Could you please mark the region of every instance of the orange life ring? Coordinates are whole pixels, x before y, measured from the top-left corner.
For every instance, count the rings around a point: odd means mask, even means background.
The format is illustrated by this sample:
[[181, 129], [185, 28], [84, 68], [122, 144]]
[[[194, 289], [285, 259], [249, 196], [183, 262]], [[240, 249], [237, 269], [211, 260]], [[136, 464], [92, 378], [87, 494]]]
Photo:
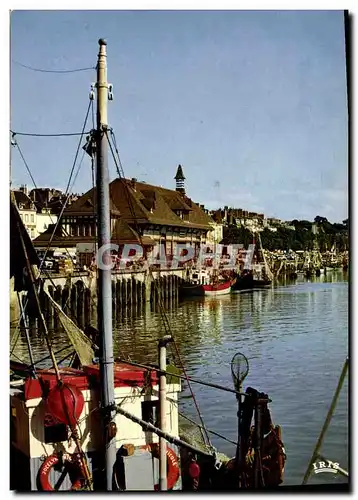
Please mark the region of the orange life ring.
[[[50, 471], [55, 465], [59, 463], [60, 459], [56, 453], [47, 457], [42, 464], [39, 470], [38, 477], [39, 482], [40, 486], [43, 491], [55, 491], [49, 480]], [[81, 465], [76, 462], [71, 460], [70, 456], [65, 454], [62, 459], [63, 461], [68, 463], [69, 470], [73, 478], [71, 490], [78, 490], [81, 488], [84, 477]]]
[[[167, 489], [171, 491], [179, 479], [180, 475], [180, 471], [178, 458], [174, 451], [168, 445], [166, 452], [167, 460]], [[151, 444], [148, 444], [141, 447], [141, 449], [148, 450], [151, 452], [153, 457], [159, 459], [159, 446], [156, 442]], [[157, 490], [159, 489], [159, 485], [155, 485], [155, 489]]]

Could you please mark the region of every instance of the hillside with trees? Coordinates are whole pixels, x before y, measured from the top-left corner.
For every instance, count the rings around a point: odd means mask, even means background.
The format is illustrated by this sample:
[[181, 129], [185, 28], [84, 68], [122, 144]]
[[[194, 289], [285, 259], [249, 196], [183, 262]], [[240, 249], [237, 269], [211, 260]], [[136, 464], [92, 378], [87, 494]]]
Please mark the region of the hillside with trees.
[[[277, 226], [277, 230], [273, 231], [268, 228], [264, 228], [260, 233], [262, 244], [264, 248], [271, 251], [276, 250], [312, 250], [317, 247], [321, 252], [330, 251], [334, 244], [338, 252], [348, 250], [349, 244], [349, 222], [347, 218], [341, 223], [331, 223], [324, 217], [316, 216], [314, 222], [303, 220], [293, 220], [289, 224], [295, 228], [294, 230], [283, 226]], [[253, 240], [253, 236], [251, 231], [245, 227], [237, 227], [234, 223], [224, 228], [224, 233], [223, 244], [242, 244], [246, 249]]]

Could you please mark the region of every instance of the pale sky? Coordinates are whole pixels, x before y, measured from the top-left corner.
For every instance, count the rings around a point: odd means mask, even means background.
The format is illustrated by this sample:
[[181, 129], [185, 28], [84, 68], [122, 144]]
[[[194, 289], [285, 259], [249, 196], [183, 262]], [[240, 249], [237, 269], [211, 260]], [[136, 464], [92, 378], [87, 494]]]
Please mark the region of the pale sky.
[[[11, 17], [11, 59], [36, 68], [59, 70], [95, 66], [98, 49], [98, 38], [105, 37], [108, 43], [108, 78], [114, 87], [114, 101], [109, 103], [109, 121], [116, 134], [125, 175], [170, 188], [175, 188], [174, 176], [179, 162], [183, 167], [187, 193], [193, 200], [211, 209], [226, 205], [260, 212], [287, 220], [295, 218], [313, 219], [318, 214], [338, 223], [348, 215], [347, 101], [343, 11], [34, 11], [14, 11]], [[90, 86], [95, 80], [95, 71], [60, 74], [35, 72], [11, 63], [11, 128], [17, 132], [48, 133], [80, 132], [84, 120]], [[17, 136], [17, 140], [38, 186], [65, 189], [79, 138], [38, 138]], [[18, 152], [13, 149], [12, 162], [13, 185], [27, 184], [33, 187]], [[75, 192], [84, 192], [91, 187], [90, 161], [85, 159], [74, 188]], [[111, 179], [116, 176], [114, 164], [110, 162]], [[90, 120], [87, 130], [93, 127]]]

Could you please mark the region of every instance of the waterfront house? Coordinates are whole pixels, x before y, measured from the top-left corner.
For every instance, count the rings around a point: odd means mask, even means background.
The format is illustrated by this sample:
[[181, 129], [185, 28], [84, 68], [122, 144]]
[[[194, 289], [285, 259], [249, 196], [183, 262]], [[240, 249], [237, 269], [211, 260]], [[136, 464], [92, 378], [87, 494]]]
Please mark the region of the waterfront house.
[[[170, 259], [175, 252], [178, 244], [190, 244], [198, 251], [200, 244], [206, 243], [208, 232], [212, 231], [214, 222], [209, 215], [186, 195], [184, 184], [184, 177], [182, 168], [179, 164], [175, 178], [176, 182], [176, 189], [174, 190], [139, 182], [135, 178], [129, 179], [123, 179], [117, 178], [110, 183], [110, 213], [112, 237], [111, 243], [119, 245], [119, 254], [124, 244], [142, 244], [145, 254], [158, 243], [164, 245], [166, 255]], [[96, 192], [94, 187], [71, 204], [64, 212], [53, 240], [53, 247], [65, 249], [77, 249], [78, 262], [88, 265], [88, 259], [93, 256], [94, 244], [97, 237], [95, 220], [96, 206]], [[35, 248], [45, 249], [51, 237], [53, 226], [40, 236], [34, 241]]]
[[33, 240], [48, 229], [51, 224], [55, 224], [57, 220], [57, 216], [52, 211], [51, 206], [47, 206], [47, 202], [41, 202], [33, 196], [34, 191], [40, 191], [36, 189], [29, 192], [26, 185], [22, 185], [19, 189], [13, 191], [15, 201], [21, 217], [31, 239]]
[[28, 195], [27, 187], [24, 185], [17, 190], [13, 190], [14, 199], [19, 212], [20, 216], [29, 235], [32, 240], [37, 236], [36, 229], [36, 207], [35, 205]]

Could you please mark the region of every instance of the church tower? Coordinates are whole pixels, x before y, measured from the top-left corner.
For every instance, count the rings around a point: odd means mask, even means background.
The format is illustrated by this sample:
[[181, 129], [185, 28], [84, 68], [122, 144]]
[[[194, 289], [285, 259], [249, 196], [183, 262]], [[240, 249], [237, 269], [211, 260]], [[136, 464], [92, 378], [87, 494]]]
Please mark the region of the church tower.
[[185, 190], [184, 183], [185, 177], [183, 173], [182, 167], [179, 163], [176, 174], [174, 178], [176, 181], [176, 191], [184, 195], [185, 194]]

